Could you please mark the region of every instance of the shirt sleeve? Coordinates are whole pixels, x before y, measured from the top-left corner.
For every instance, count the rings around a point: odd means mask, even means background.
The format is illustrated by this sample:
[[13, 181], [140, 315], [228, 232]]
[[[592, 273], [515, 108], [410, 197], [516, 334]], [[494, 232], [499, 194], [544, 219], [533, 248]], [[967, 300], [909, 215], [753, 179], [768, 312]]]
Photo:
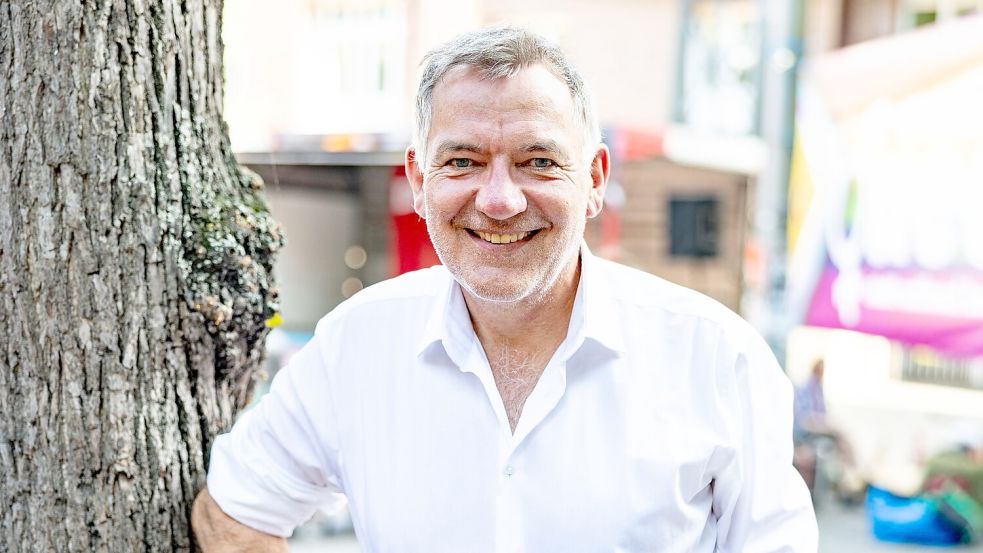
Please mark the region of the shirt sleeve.
[[717, 520], [718, 550], [722, 553], [815, 553], [818, 548], [818, 530], [810, 495], [804, 482], [792, 464], [792, 434], [793, 394], [792, 386], [767, 345], [757, 334], [748, 330], [744, 348], [731, 364], [733, 368], [734, 428], [735, 453], [713, 481], [713, 507]]
[[256, 406], [242, 415], [229, 433], [219, 436], [212, 446], [207, 481], [209, 493], [225, 513], [242, 524], [272, 535], [288, 537], [296, 527], [308, 520], [319, 507], [329, 507], [344, 502], [337, 463], [337, 432], [324, 360], [316, 336], [276, 374], [269, 391]]

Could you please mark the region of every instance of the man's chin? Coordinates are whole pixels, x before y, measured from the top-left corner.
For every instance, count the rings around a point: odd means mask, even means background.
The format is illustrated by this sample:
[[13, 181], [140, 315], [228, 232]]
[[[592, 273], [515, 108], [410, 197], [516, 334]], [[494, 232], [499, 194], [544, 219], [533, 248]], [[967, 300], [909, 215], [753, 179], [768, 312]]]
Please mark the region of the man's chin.
[[472, 294], [477, 299], [486, 303], [503, 305], [514, 304], [518, 304], [527, 298], [527, 295], [501, 296], [495, 296]]
[[524, 288], [520, 289], [519, 288], [488, 285], [485, 282], [480, 285], [475, 285], [461, 279], [457, 279], [459, 283], [468, 294], [483, 301], [495, 303], [515, 303], [523, 300], [530, 296], [530, 290]]
[[519, 282], [514, 279], [514, 274], [499, 274], [495, 271], [490, 271], [491, 274], [471, 275], [453, 274], [456, 280], [468, 294], [477, 299], [484, 301], [498, 303], [512, 303], [522, 301], [534, 294], [534, 287], [528, 282]]

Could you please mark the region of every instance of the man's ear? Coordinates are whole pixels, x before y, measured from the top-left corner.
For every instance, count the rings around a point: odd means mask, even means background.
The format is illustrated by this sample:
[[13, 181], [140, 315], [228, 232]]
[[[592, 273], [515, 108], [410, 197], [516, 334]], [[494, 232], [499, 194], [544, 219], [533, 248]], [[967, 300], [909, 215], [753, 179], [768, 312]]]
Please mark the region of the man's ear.
[[602, 210], [605, 191], [610, 174], [610, 152], [606, 145], [602, 144], [598, 147], [590, 166], [591, 187], [589, 193], [586, 214], [588, 218], [596, 217]]
[[423, 172], [420, 166], [420, 160], [417, 160], [415, 148], [411, 146], [406, 149], [404, 164], [405, 171], [412, 191], [414, 209], [419, 216], [425, 219], [426, 215], [423, 188]]

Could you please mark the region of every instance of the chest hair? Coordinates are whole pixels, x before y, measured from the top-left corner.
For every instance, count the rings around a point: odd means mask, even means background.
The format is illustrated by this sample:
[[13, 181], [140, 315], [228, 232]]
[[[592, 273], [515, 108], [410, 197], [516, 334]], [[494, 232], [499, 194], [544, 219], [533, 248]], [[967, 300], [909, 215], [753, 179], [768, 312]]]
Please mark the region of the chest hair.
[[548, 358], [543, 354], [530, 354], [508, 346], [504, 346], [497, 349], [494, 355], [489, 356], [489, 361], [496, 385], [504, 405], [513, 433], [526, 401], [533, 390], [548, 362]]

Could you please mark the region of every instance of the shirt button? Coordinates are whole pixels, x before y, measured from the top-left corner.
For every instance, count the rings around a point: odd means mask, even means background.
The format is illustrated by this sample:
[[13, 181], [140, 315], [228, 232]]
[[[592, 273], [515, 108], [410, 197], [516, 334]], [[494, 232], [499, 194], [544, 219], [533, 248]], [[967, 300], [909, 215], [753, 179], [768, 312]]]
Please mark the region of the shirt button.
[[509, 465], [508, 465], [504, 468], [503, 475], [507, 477], [511, 477], [514, 473], [515, 471], [513, 466]]

